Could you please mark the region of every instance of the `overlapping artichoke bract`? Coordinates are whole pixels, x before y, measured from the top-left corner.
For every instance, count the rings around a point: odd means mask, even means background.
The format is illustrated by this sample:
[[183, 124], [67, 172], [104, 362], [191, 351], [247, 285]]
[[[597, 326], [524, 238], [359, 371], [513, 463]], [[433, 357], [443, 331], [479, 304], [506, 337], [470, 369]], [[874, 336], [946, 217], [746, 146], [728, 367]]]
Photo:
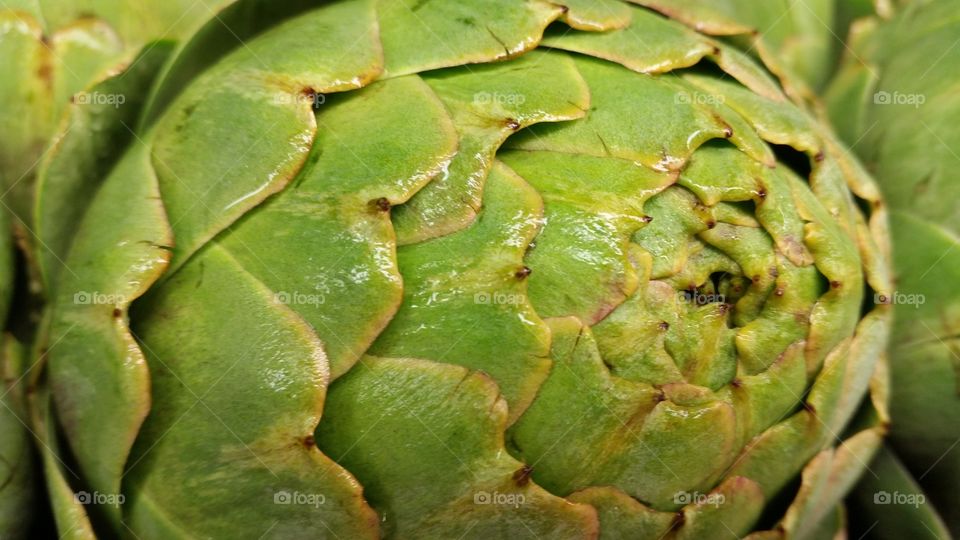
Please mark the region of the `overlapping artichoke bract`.
[[[109, 530], [142, 538], [200, 536], [467, 538], [720, 537], [807, 537], [839, 525], [836, 502], [864, 467], [880, 439], [886, 415], [882, 360], [889, 306], [871, 307], [872, 291], [888, 291], [883, 210], [862, 214], [880, 199], [873, 183], [831, 135], [782, 92], [780, 83], [747, 54], [724, 41], [692, 30], [700, 11], [676, 6], [668, 17], [646, 6], [617, 2], [489, 2], [470, 3], [348, 1], [302, 10], [239, 35], [243, 46], [214, 45], [242, 9], [227, 12], [188, 42], [154, 85], [141, 128], [105, 177], [69, 169], [71, 136], [98, 143], [77, 107], [66, 142], [45, 164], [62, 182], [98, 189], [78, 228], [58, 227], [56, 208], [69, 202], [50, 173], [41, 179], [37, 226], [45, 245], [70, 248], [38, 255], [50, 291], [48, 378], [57, 417], [88, 492], [121, 496], [120, 504], [79, 506], [72, 500], [53, 500], [62, 527], [91, 530], [85, 511]], [[138, 81], [132, 77], [104, 81], [118, 91]]]
[[[191, 34], [201, 24], [212, 8], [225, 0], [214, 0], [203, 5], [185, 0], [144, 0], [124, 3], [113, 0], [9, 0], [0, 5], [0, 61], [5, 71], [0, 87], [0, 178], [2, 208], [10, 214], [11, 226], [3, 226], [4, 235], [11, 228], [16, 232], [18, 243], [27, 251], [35, 242], [30, 204], [34, 193], [37, 167], [58, 128], [65, 107], [72, 101], [87, 104], [103, 101], [114, 107], [132, 100], [129, 108], [136, 109], [139, 96], [130, 95], [118, 96], [83, 92], [88, 84], [102, 78], [121, 62], [130, 63], [130, 57], [148, 41], [159, 38], [170, 40]], [[165, 46], [154, 42], [154, 48]]]

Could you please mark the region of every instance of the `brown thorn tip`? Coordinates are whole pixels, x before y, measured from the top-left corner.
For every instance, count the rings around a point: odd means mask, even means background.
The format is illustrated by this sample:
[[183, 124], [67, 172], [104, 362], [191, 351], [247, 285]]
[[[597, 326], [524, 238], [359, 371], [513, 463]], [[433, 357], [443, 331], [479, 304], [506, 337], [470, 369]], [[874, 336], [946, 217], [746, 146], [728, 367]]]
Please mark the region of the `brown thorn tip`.
[[515, 277], [519, 279], [523, 279], [529, 276], [533, 272], [528, 266], [524, 266], [515, 272]]
[[310, 100], [312, 109], [319, 110], [321, 105], [324, 103], [325, 99], [324, 95], [318, 92], [312, 87], [306, 87], [301, 90], [301, 95], [306, 99]]
[[116, 318], [120, 318], [122, 314], [122, 310], [118, 308], [115, 308], [112, 313], [113, 317]]
[[304, 446], [308, 448], [313, 448], [316, 444], [313, 435], [309, 435], [305, 437], [304, 436], [303, 442], [302, 440]]
[[653, 221], [653, 216], [652, 216], [646, 215], [648, 216], [644, 216], [640, 219], [645, 223], [649, 223]]
[[528, 484], [534, 467], [524, 464], [521, 468], [517, 470], [513, 473], [512, 478], [517, 486], [522, 487]]
[[391, 205], [390, 201], [386, 197], [381, 197], [371, 202], [375, 207], [381, 211], [385, 212], [391, 209]]
[[820, 151], [815, 154], [814, 159], [817, 162], [822, 162], [825, 158], [825, 154], [821, 151]]
[[658, 325], [658, 328], [663, 331], [668, 330], [670, 325], [669, 324], [669, 323], [665, 321], [661, 321]]
[[830, 286], [833, 288], [839, 288], [843, 285], [842, 284], [840, 281], [834, 280], [830, 282]]
[[521, 126], [519, 122], [512, 118], [508, 118], [505, 123], [507, 127], [514, 131], [519, 130]]

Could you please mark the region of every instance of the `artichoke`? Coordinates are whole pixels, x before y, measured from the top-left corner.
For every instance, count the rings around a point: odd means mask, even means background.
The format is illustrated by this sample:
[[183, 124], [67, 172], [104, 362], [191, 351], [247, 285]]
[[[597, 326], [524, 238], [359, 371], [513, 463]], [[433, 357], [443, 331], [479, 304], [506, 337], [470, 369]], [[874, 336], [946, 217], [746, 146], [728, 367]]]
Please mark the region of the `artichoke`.
[[896, 315], [891, 352], [891, 449], [878, 458], [876, 469], [886, 474], [868, 475], [857, 496], [857, 505], [865, 511], [863, 529], [870, 528], [880, 520], [873, 534], [885, 538], [924, 537], [933, 534], [942, 539], [960, 535], [960, 508], [955, 497], [960, 480], [960, 362], [957, 351], [960, 316], [960, 291], [956, 286], [960, 255], [960, 216], [956, 207], [960, 188], [953, 172], [959, 164], [960, 130], [957, 125], [960, 103], [956, 93], [956, 74], [960, 66], [960, 50], [954, 45], [960, 29], [954, 1], [913, 2], [887, 20], [875, 17], [857, 21], [850, 36], [851, 48], [826, 96], [828, 110], [838, 129], [876, 175], [890, 210], [896, 281], [895, 293], [877, 300], [894, 305]]
[[809, 538], [833, 534], [845, 525], [838, 503], [881, 443], [887, 417], [884, 353], [891, 307], [871, 299], [892, 293], [887, 269], [886, 214], [873, 180], [804, 103], [818, 74], [792, 46], [806, 34], [802, 9], [775, 31], [784, 14], [730, 2], [480, 0], [463, 2], [349, 0], [324, 4], [241, 2], [222, 11], [177, 48], [148, 47], [122, 72], [98, 81], [87, 92], [131, 99], [72, 104], [61, 136], [41, 163], [33, 215], [36, 268], [47, 302], [33, 357], [45, 363], [29, 405], [59, 534], [138, 537], [507, 538], [528, 534], [552, 538]]

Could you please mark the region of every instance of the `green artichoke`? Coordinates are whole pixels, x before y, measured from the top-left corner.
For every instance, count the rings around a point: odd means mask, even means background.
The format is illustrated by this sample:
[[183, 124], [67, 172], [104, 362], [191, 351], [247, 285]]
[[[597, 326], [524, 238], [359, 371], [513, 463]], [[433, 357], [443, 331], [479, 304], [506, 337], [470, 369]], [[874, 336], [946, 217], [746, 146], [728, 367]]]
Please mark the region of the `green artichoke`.
[[[827, 108], [838, 129], [876, 175], [890, 209], [896, 281], [895, 293], [877, 300], [895, 305], [896, 322], [892, 332], [891, 452], [880, 457], [877, 468], [887, 474], [868, 475], [857, 497], [859, 507], [866, 511], [865, 529], [880, 521], [873, 534], [885, 538], [925, 537], [932, 533], [941, 539], [960, 535], [960, 508], [956, 494], [960, 479], [960, 357], [957, 352], [960, 323], [960, 290], [956, 286], [960, 264], [960, 217], [957, 204], [960, 188], [954, 173], [960, 163], [960, 128], [956, 122], [960, 114], [956, 75], [960, 69], [960, 50], [955, 43], [960, 31], [956, 1], [913, 2], [887, 21], [877, 17], [858, 21], [852, 30], [850, 51], [827, 94]], [[898, 505], [893, 494], [904, 495]]]
[[887, 269], [886, 214], [873, 180], [804, 103], [821, 72], [809, 65], [829, 52], [804, 57], [793, 47], [824, 2], [799, 3], [782, 29], [783, 7], [767, 12], [740, 2], [478, 0], [467, 2], [349, 0], [324, 4], [247, 2], [228, 7], [169, 56], [167, 47], [147, 47], [125, 72], [98, 81], [88, 92], [127, 98], [70, 105], [63, 135], [42, 162], [36, 190], [34, 259], [48, 303], [33, 356], [45, 362], [29, 407], [60, 535], [137, 537], [508, 538], [526, 535], [554, 538], [812, 538], [844, 527], [838, 503], [880, 445], [887, 417], [884, 351], [891, 307], [871, 300], [892, 293]]

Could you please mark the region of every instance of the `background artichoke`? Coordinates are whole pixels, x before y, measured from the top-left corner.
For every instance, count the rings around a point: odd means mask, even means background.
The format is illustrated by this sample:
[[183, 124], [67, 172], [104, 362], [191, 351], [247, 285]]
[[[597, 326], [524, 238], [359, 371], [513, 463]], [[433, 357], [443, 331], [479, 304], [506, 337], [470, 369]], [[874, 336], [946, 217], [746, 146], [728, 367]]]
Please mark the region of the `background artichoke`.
[[[882, 300], [894, 304], [897, 316], [892, 339], [891, 451], [878, 457], [876, 476], [867, 474], [856, 496], [856, 506], [863, 514], [861, 528], [883, 538], [926, 537], [946, 538], [960, 534], [960, 505], [956, 499], [960, 480], [960, 360], [956, 330], [960, 324], [960, 291], [957, 287], [960, 252], [956, 250], [960, 225], [957, 203], [960, 187], [954, 172], [960, 164], [960, 131], [957, 120], [960, 114], [956, 75], [960, 69], [960, 22], [955, 1], [915, 2], [898, 11], [881, 12], [889, 18], [874, 17], [861, 20], [853, 26], [848, 53], [826, 96], [829, 112], [843, 138], [847, 139], [878, 179], [890, 209], [896, 279], [895, 294]], [[910, 496], [922, 504], [893, 501], [894, 493]]]
[[870, 177], [805, 106], [830, 59], [830, 41], [815, 20], [833, 13], [828, 2], [798, 2], [765, 10], [744, 2], [480, 1], [466, 3], [352, 0], [325, 4], [244, 2], [223, 10], [169, 56], [169, 47], [147, 47], [127, 68], [84, 91], [107, 98], [71, 105], [63, 134], [41, 162], [33, 217], [35, 269], [47, 303], [34, 350], [13, 346], [4, 365], [12, 398], [26, 366], [39, 359], [28, 404], [59, 534], [68, 536], [203, 537], [505, 537], [608, 538], [817, 537], [843, 527], [837, 503], [879, 446], [886, 419], [885, 344], [890, 307], [872, 299], [893, 292], [887, 280], [886, 212]]

